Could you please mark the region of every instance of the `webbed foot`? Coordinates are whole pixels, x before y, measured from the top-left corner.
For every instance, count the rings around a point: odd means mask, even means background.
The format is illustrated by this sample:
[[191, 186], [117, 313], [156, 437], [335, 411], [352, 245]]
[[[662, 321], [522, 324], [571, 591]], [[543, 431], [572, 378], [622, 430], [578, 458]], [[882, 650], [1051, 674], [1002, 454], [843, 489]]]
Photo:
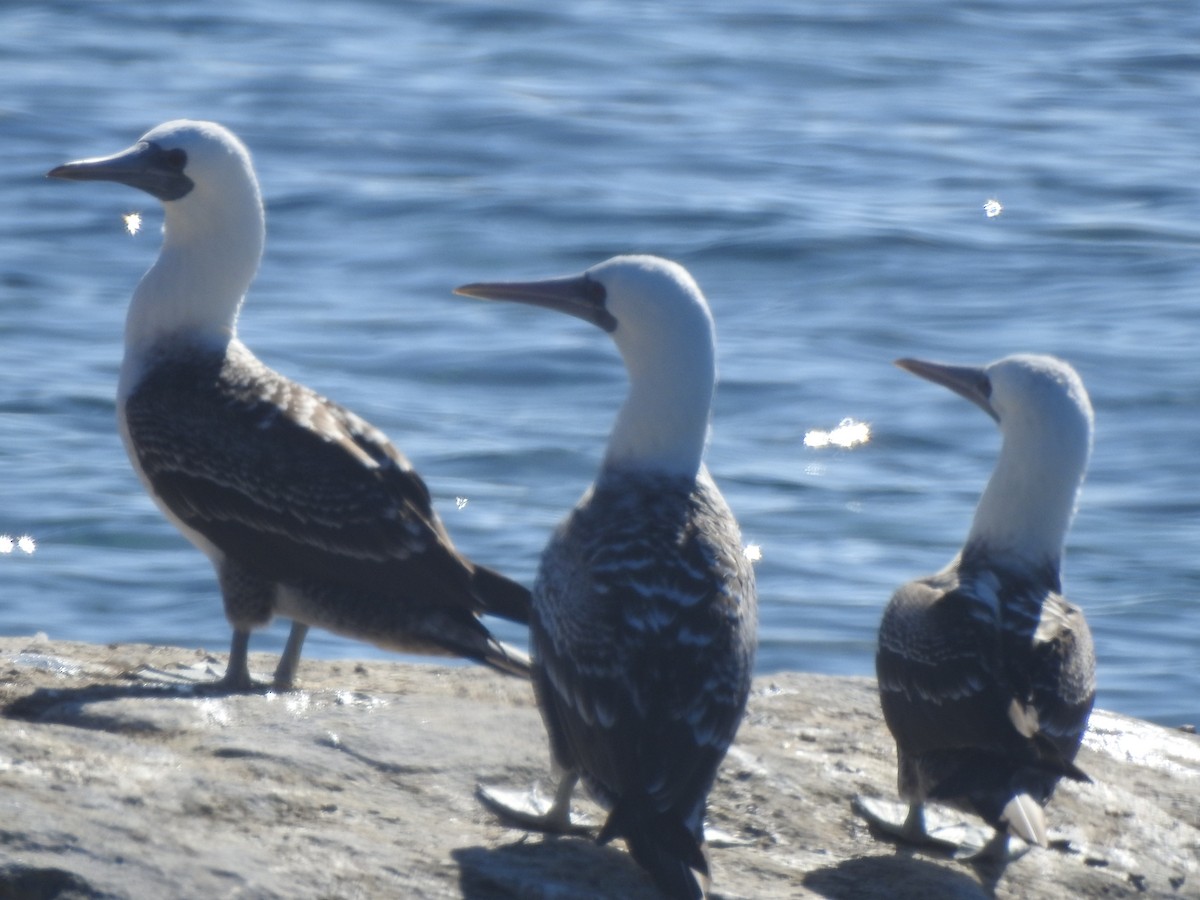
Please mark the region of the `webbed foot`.
[[987, 855], [996, 853], [995, 842], [1006, 835], [996, 835], [990, 827], [976, 825], [938, 813], [933, 814], [937, 822], [936, 827], [927, 828], [925, 808], [920, 804], [905, 804], [857, 795], [851, 802], [852, 810], [867, 822], [876, 834], [898, 842], [922, 848], [968, 862], [983, 853], [983, 859], [994, 858]]
[[591, 835], [595, 827], [594, 823], [572, 823], [570, 799], [578, 777], [570, 774], [562, 778], [555, 792], [554, 800], [548, 804], [535, 788], [525, 792], [486, 788], [479, 784], [476, 789], [476, 796], [480, 803], [505, 823], [525, 830], [564, 835]]

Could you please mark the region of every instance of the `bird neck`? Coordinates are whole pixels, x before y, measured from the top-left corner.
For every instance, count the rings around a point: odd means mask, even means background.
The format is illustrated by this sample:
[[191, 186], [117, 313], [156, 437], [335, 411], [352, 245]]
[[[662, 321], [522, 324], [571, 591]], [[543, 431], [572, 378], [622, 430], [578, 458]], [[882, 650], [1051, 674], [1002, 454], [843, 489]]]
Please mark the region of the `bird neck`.
[[715, 369], [713, 347], [692, 343], [687, 357], [664, 353], [639, 356], [640, 362], [633, 362], [629, 353], [624, 353], [631, 380], [629, 393], [618, 415], [607, 448], [603, 468], [653, 472], [694, 478], [700, 469], [707, 439], [715, 382]]
[[165, 203], [164, 241], [156, 262], [145, 274], [136, 289], [126, 318], [125, 343], [127, 357], [142, 355], [163, 339], [183, 336], [198, 343], [226, 343], [236, 335], [236, 322], [243, 298], [258, 269], [265, 238], [264, 212], [256, 186], [250, 185], [236, 198], [224, 197], [220, 204], [206, 204], [203, 196]]
[[[1088, 458], [1090, 446], [1073, 446], [1068, 443], [1019, 442], [1005, 439], [996, 467], [978, 504], [967, 543], [985, 548], [988, 555], [1008, 557], [1027, 567], [1050, 567], [1057, 573], [1067, 532], [1073, 517]], [[1037, 443], [1042, 445], [1041, 452], [1029, 452]]]

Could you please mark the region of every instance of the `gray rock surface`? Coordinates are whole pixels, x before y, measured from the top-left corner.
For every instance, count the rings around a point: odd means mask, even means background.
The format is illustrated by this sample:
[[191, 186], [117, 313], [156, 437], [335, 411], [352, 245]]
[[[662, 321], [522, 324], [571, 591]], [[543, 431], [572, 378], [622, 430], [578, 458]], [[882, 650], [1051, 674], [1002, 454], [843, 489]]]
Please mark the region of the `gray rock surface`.
[[[528, 684], [478, 668], [304, 660], [296, 693], [211, 698], [162, 682], [169, 675], [216, 677], [225, 663], [197, 651], [136, 645], [93, 646], [28, 638], [0, 638], [0, 898], [506, 898], [655, 897], [655, 892], [619, 844], [602, 848], [583, 838], [528, 836], [498, 824], [473, 798], [476, 784], [522, 789], [539, 782], [548, 789], [545, 737]], [[910, 852], [874, 838], [850, 808], [856, 794], [895, 800], [895, 754], [870, 680], [782, 674], [757, 681], [748, 715], [710, 801], [710, 825], [732, 839], [712, 850], [715, 898], [972, 898], [989, 896], [989, 887], [971, 866], [935, 855]], [[1097, 711], [1078, 763], [1096, 779], [1094, 785], [1062, 784], [1047, 815], [1058, 849], [1033, 849], [1010, 864], [993, 889], [999, 898], [1200, 897], [1200, 737]], [[601, 812], [581, 799], [578, 812], [598, 820]]]

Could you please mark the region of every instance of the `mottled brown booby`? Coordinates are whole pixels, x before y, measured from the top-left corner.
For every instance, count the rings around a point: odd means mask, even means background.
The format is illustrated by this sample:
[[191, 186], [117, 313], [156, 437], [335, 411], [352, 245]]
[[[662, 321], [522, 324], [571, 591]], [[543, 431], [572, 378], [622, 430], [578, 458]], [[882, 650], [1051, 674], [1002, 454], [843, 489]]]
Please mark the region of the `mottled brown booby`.
[[1094, 699], [1094, 656], [1091, 636], [1082, 611], [1064, 598], [1059, 577], [1064, 544], [1092, 447], [1093, 410], [1081, 380], [1069, 364], [1048, 356], [1014, 355], [978, 368], [902, 359], [898, 366], [953, 390], [980, 406], [997, 421], [1004, 437], [998, 461], [980, 501], [962, 551], [943, 571], [902, 586], [890, 599], [880, 626], [876, 663], [883, 714], [897, 745], [899, 793], [910, 805], [908, 819], [901, 824], [868, 814], [874, 824], [915, 843], [926, 839], [923, 806], [928, 801], [945, 803], [981, 816], [997, 833], [974, 858], [1003, 861], [1010, 832], [1031, 844], [1048, 845], [1043, 809], [1060, 779], [1089, 780], [1074, 763]]
[[650, 256], [621, 256], [595, 266], [580, 276], [532, 283], [471, 284], [458, 289], [459, 294], [545, 306], [583, 318], [611, 334], [631, 377], [628, 397], [619, 412], [598, 477], [546, 546], [534, 589], [531, 629], [535, 689], [561, 779], [553, 808], [542, 818], [520, 817], [523, 825], [567, 828], [571, 791], [579, 777], [609, 814], [597, 840], [623, 837], [633, 856], [669, 898], [703, 897], [709, 878], [703, 826], [707, 798], [720, 763], [734, 737], [746, 706], [756, 646], [756, 589], [736, 520], [703, 464], [716, 373], [714, 328], [708, 305], [691, 275], [676, 263]]
[[59, 165], [48, 175], [67, 180], [119, 182], [146, 191], [162, 202], [166, 216], [160, 255], [138, 285], [128, 310], [118, 396], [119, 429], [133, 466], [148, 492], [170, 521], [213, 561], [233, 635], [228, 669], [218, 685], [233, 691], [252, 687], [246, 656], [250, 632], [278, 614], [292, 620], [293, 628], [275, 674], [275, 687], [291, 686], [308, 626], [316, 626], [395, 650], [465, 657], [523, 675], [529, 664], [522, 654], [497, 642], [478, 617], [487, 612], [525, 623], [530, 599], [525, 588], [465, 558], [454, 547], [417, 472], [381, 432], [345, 408], [266, 367], [235, 335], [242, 300], [259, 266], [266, 232], [263, 205], [249, 152], [233, 133], [212, 122], [177, 120], [155, 127], [123, 153]]

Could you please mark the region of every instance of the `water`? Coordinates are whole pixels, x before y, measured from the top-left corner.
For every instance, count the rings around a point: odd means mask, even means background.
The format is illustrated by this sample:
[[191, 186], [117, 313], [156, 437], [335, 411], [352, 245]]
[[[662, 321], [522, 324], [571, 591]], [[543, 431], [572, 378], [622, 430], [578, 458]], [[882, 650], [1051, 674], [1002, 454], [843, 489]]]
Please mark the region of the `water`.
[[[219, 119], [253, 149], [268, 205], [268, 253], [241, 320], [241, 336], [269, 363], [352, 407], [390, 433], [423, 473], [458, 544], [471, 555], [528, 581], [548, 532], [590, 481], [625, 383], [617, 355], [604, 335], [566, 316], [450, 296], [459, 282], [564, 275], [623, 251], [655, 252], [686, 264], [709, 296], [719, 326], [721, 381], [708, 460], [751, 541], [761, 545], [762, 669], [870, 674], [877, 617], [895, 585], [938, 568], [958, 549], [999, 444], [993, 424], [970, 404], [889, 365], [901, 354], [980, 363], [1017, 350], [1057, 353], [1078, 367], [1097, 407], [1097, 444], [1065, 565], [1068, 594], [1084, 606], [1097, 639], [1100, 705], [1170, 724], [1200, 719], [1200, 499], [1194, 474], [1200, 427], [1197, 183], [1200, 12], [1174, 4], [978, 2], [578, 4], [253, 0], [217, 11], [198, 0], [165, 5], [11, 1], [0, 7], [0, 236], [0, 497], [0, 534], [34, 536], [38, 550], [0, 555], [0, 633], [98, 641], [164, 641], [225, 651], [228, 637], [209, 564], [164, 521], [137, 485], [115, 434], [113, 403], [125, 302], [155, 253], [162, 213], [151, 199], [118, 186], [47, 183], [42, 174], [59, 161], [120, 150], [157, 122], [181, 116]], [[871, 423], [874, 441], [854, 451], [805, 448], [804, 433], [850, 417]], [[307, 656], [384, 658], [376, 649], [314, 632]], [[286, 625], [256, 636], [254, 649], [280, 649]], [[143, 232], [125, 235], [120, 214], [142, 212]], [[1005, 212], [988, 219], [982, 206], [995, 197]]]

